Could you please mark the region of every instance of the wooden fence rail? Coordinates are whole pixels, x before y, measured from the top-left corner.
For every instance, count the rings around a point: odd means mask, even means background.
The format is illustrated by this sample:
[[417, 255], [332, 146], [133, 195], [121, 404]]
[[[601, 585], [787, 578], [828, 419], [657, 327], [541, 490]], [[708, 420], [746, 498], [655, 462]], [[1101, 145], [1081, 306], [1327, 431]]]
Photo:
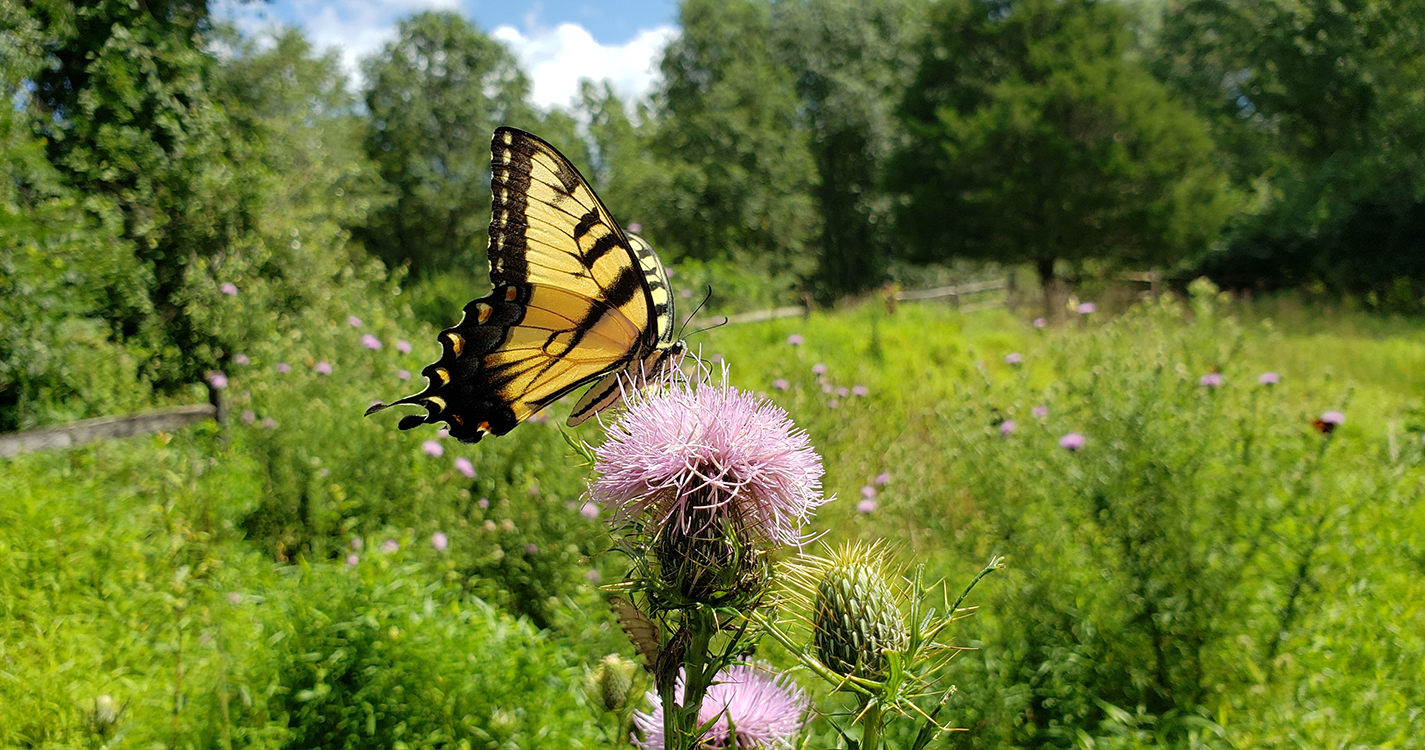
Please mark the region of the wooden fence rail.
[[0, 458], [14, 457], [23, 453], [66, 448], [91, 442], [176, 429], [193, 423], [216, 418], [218, 411], [213, 404], [193, 404], [117, 417], [103, 417], [79, 421], [62, 425], [8, 434], [0, 435]]

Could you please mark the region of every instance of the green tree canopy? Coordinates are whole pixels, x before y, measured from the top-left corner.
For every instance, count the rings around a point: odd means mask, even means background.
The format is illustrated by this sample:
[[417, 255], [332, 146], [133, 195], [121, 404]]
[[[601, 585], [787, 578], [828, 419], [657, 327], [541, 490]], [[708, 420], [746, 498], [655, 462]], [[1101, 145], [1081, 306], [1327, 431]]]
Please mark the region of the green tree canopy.
[[364, 62], [365, 98], [371, 125], [367, 151], [391, 191], [391, 202], [374, 210], [370, 222], [361, 235], [368, 249], [394, 267], [408, 262], [416, 273], [450, 269], [483, 268], [489, 217], [489, 137], [499, 125], [532, 123], [526, 100], [530, 84], [507, 49], [456, 12], [424, 12], [400, 22], [396, 38], [377, 55]]
[[905, 99], [902, 116], [911, 142], [897, 154], [892, 183], [904, 196], [898, 220], [916, 258], [928, 260], [965, 256], [1036, 265], [1045, 283], [1053, 286], [1056, 262], [1094, 259], [1141, 264], [1171, 264], [1207, 247], [1229, 210], [1225, 175], [1212, 158], [1213, 148], [1206, 125], [1189, 110], [1170, 99], [1167, 89], [1131, 58], [1131, 15], [1120, 5], [1092, 0], [1015, 0], [1008, 2], [952, 0], [934, 8], [929, 34], [920, 51], [919, 68]]

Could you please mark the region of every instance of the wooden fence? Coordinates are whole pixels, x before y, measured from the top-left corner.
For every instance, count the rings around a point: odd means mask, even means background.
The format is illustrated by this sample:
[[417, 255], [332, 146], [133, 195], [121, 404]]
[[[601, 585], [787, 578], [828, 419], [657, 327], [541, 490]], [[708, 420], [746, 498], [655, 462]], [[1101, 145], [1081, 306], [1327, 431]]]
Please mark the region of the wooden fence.
[[92, 442], [177, 429], [190, 424], [218, 417], [218, 408], [212, 404], [192, 404], [124, 416], [94, 418], [56, 426], [8, 434], [0, 435], [0, 458], [7, 458], [30, 452], [67, 448]]

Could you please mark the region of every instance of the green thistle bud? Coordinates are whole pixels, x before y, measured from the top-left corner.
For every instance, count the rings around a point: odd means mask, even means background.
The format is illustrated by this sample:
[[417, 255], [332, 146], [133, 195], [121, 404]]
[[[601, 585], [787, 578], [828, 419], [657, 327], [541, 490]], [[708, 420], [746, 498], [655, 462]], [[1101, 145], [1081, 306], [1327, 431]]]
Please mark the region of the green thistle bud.
[[880, 681], [887, 675], [887, 651], [903, 651], [907, 645], [906, 629], [894, 595], [885, 578], [882, 560], [875, 550], [862, 547], [850, 547], [841, 551], [827, 564], [817, 585], [812, 614], [815, 651], [823, 663], [839, 673]]
[[587, 675], [586, 690], [590, 697], [596, 699], [607, 711], [618, 712], [626, 705], [633, 683], [633, 675], [636, 668], [634, 663], [617, 654], [610, 654], [604, 658], [598, 666]]

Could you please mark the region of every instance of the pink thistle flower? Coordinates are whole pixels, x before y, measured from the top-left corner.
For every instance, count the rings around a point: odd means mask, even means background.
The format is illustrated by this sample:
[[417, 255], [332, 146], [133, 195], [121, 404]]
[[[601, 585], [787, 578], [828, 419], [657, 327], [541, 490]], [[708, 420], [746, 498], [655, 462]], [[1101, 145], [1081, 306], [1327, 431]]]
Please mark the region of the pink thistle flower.
[[598, 476], [590, 485], [590, 498], [613, 513], [615, 526], [623, 526], [637, 517], [650, 517], [659, 528], [674, 518], [687, 525], [696, 511], [720, 513], [739, 520], [750, 535], [778, 544], [797, 544], [803, 540], [801, 529], [824, 499], [821, 490], [822, 464], [806, 433], [796, 428], [783, 410], [744, 391], [703, 381], [696, 383], [669, 382], [665, 388], [640, 392], [609, 432], [609, 439], [596, 450], [595, 471]]
[[877, 486], [883, 486], [891, 481], [891, 476], [888, 472], [884, 472], [875, 477], [873, 483]]
[[1038, 419], [1042, 419], [1047, 418], [1049, 411], [1047, 406], [1041, 405], [1031, 408], [1031, 415]]
[[875, 487], [870, 485], [867, 485], [862, 487], [860, 491], [863, 498], [870, 499], [876, 497], [877, 491]]
[[488, 509], [490, 505], [490, 501], [486, 498], [483, 497], [478, 500], [477, 505], [482, 510]]
[[601, 583], [602, 577], [600, 573], [597, 569], [589, 569], [584, 575], [586, 581], [591, 585], [597, 586]]
[[825, 394], [830, 394], [834, 391], [834, 387], [829, 383], [822, 383], [822, 392]]
[[375, 336], [369, 333], [363, 335], [361, 338], [361, 343], [367, 348], [371, 350], [380, 350], [383, 346], [381, 341]]
[[1090, 315], [1096, 313], [1096, 304], [1092, 302], [1083, 302], [1078, 305], [1077, 310], [1078, 314], [1083, 315]]
[[359, 537], [355, 537], [350, 540], [350, 545], [353, 550], [361, 550], [364, 546], [364, 541]]
[[317, 362], [313, 369], [320, 375], [330, 375], [333, 370], [332, 365], [324, 360]]
[[827, 406], [832, 409], [838, 409], [840, 405], [839, 399], [834, 398], [827, 400]]
[[427, 440], [422, 443], [422, 451], [432, 457], [438, 457], [442, 456], [444, 450], [440, 443], [434, 440]]
[[256, 420], [256, 414], [251, 410], [243, 410], [240, 416], [241, 421], [245, 424], [253, 424]]
[[1318, 419], [1313, 421], [1313, 427], [1320, 433], [1329, 435], [1345, 422], [1345, 416], [1342, 412], [1336, 411], [1329, 411], [1322, 414]]
[[467, 458], [463, 457], [455, 458], [454, 465], [455, 469], [468, 478], [475, 478], [476, 472], [471, 461]]
[[804, 339], [802, 335], [798, 334], [791, 334], [787, 339], [787, 344], [791, 346], [799, 346], [804, 343]]
[[449, 432], [447, 428], [441, 427], [437, 432], [437, 438], [442, 439], [449, 437]]
[[266, 429], [272, 430], [277, 428], [278, 424], [276, 420], [271, 417], [267, 417], [262, 420], [262, 427]]
[[596, 503], [590, 502], [584, 502], [580, 507], [580, 515], [587, 520], [594, 520], [598, 518], [600, 514], [600, 508]]
[[1258, 378], [1258, 384], [1265, 386], [1272, 386], [1277, 385], [1280, 381], [1280, 376], [1278, 373], [1269, 371], [1261, 374]]
[[871, 498], [864, 498], [857, 503], [856, 509], [858, 513], [867, 514], [874, 512], [877, 508], [878, 504], [876, 500]]
[[409, 354], [412, 350], [412, 345], [408, 340], [398, 339], [395, 345], [397, 351], [403, 354]]
[[690, 288], [685, 288], [680, 291], [680, 296], [685, 299], [689, 299], [693, 296], [693, 292]]
[[642, 230], [641, 224], [637, 222], [631, 222], [626, 227], [627, 231], [637, 234], [641, 232]]
[[851, 390], [851, 395], [858, 397], [864, 397], [868, 395], [869, 391], [867, 387], [863, 385], [854, 385]]
[[1070, 451], [1077, 451], [1083, 448], [1086, 443], [1086, 437], [1079, 433], [1069, 433], [1060, 438], [1059, 445], [1063, 448]]
[[999, 431], [1002, 436], [1008, 436], [1014, 433], [1017, 428], [1017, 423], [1013, 420], [1005, 420], [999, 424]]
[[220, 390], [227, 388], [229, 382], [227, 376], [223, 373], [219, 371], [209, 371], [207, 374], [207, 381], [212, 388]]
[[291, 372], [291, 367], [289, 363], [283, 362], [279, 362], [275, 367], [276, 371], [282, 374], [286, 374]]
[[827, 367], [824, 363], [818, 363], [812, 366], [812, 373], [819, 376], [824, 375], [828, 372]]
[[350, 326], [358, 328], [362, 326], [363, 324], [362, 320], [359, 317], [352, 315], [347, 318], [347, 322]]
[[221, 293], [227, 296], [235, 296], [240, 292], [234, 283], [226, 282], [220, 285], [219, 289]]
[[[764, 664], [736, 664], [721, 671], [707, 690], [697, 718], [697, 724], [711, 724], [700, 746], [719, 748], [789, 748], [802, 730], [809, 702], [808, 697], [788, 676], [776, 673]], [[642, 737], [638, 744], [644, 750], [665, 750], [663, 708], [656, 691], [650, 691], [647, 696], [652, 708], [649, 713], [636, 712], [632, 718]], [[685, 680], [681, 672], [674, 689], [676, 701], [683, 701]]]
[[1022, 362], [1022, 355], [1017, 352], [1012, 352], [1005, 355], [1004, 358], [1005, 363], [1012, 365], [1020, 365]]
[[397, 375], [398, 379], [403, 380], [409, 380], [412, 374], [407, 370], [401, 369], [397, 371]]
[[449, 540], [445, 533], [438, 531], [431, 536], [431, 544], [434, 549], [440, 552], [444, 552], [448, 548]]
[[250, 364], [250, 360], [248, 356], [243, 353], [239, 353], [234, 356], [233, 361], [235, 364], [245, 366]]
[[356, 566], [359, 562], [359, 556], [354, 553], [348, 555], [345, 559], [346, 564], [351, 567]]
[[243, 599], [241, 594], [237, 592], [231, 592], [227, 594], [227, 598], [230, 604], [235, 605], [240, 605]]
[[1039, 329], [1046, 327], [1047, 323], [1046, 319], [1042, 317], [1038, 317], [1033, 320], [1032, 324], [1034, 328]]
[[531, 556], [538, 554], [538, 546], [533, 543], [529, 543], [524, 546], [524, 551], [526, 555]]
[[394, 539], [385, 539], [382, 543], [380, 548], [382, 552], [388, 553], [394, 553], [398, 551], [400, 547], [399, 542]]
[[837, 387], [835, 392], [839, 398], [843, 398], [847, 397], [850, 393], [849, 389], [843, 386], [844, 387]]
[[789, 382], [783, 378], [777, 378], [772, 383], [773, 388], [784, 391], [788, 390], [790, 386]]
[[1224, 382], [1224, 378], [1221, 373], [1214, 372], [1210, 372], [1203, 375], [1199, 380], [1199, 385], [1205, 388], [1214, 389], [1222, 386]]

